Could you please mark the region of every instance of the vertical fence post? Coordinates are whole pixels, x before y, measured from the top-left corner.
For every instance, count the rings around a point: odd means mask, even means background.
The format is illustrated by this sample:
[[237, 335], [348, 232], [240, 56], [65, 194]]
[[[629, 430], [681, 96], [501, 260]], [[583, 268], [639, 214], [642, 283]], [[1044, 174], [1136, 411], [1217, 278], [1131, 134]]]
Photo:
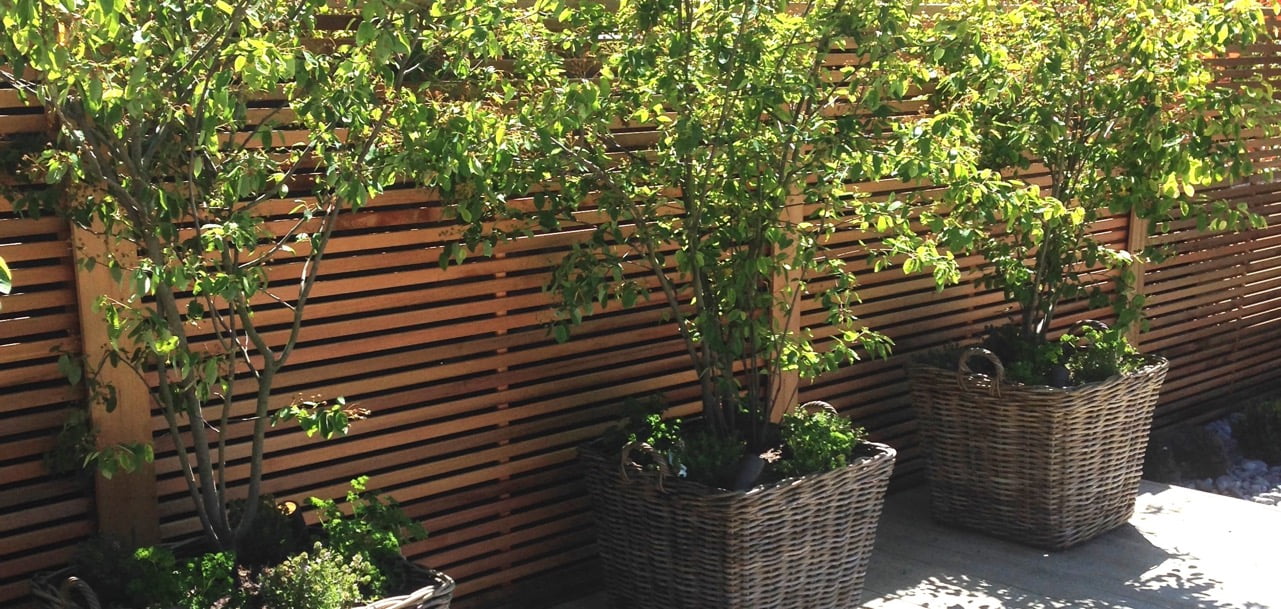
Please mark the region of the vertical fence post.
[[[1127, 250], [1133, 254], [1145, 249], [1148, 244], [1149, 220], [1138, 216], [1132, 209], [1129, 216], [1127, 235]], [[1130, 288], [1131, 296], [1143, 296], [1145, 292], [1145, 283], [1146, 263], [1137, 260], [1130, 269], [1134, 276]], [[1128, 325], [1127, 338], [1135, 348], [1139, 348], [1140, 341], [1141, 321], [1137, 320]]]
[[[83, 350], [87, 367], [97, 369], [97, 382], [115, 387], [118, 406], [110, 413], [101, 400], [91, 399], [89, 406], [99, 448], [124, 443], [148, 443], [152, 442], [151, 401], [147, 385], [129, 367], [101, 365], [109, 347], [105, 322], [94, 306], [100, 295], [123, 301], [128, 299], [127, 290], [113, 279], [105, 266], [99, 264], [88, 270], [81, 262], [89, 257], [100, 261], [113, 245], [104, 235], [72, 226], [76, 262], [75, 269], [78, 308]], [[137, 471], [130, 473], [118, 472], [109, 480], [99, 474], [95, 476], [95, 496], [99, 532], [132, 544], [145, 545], [158, 541], [159, 529], [155, 465], [146, 462]], [[125, 252], [117, 248], [117, 259], [125, 258]]]

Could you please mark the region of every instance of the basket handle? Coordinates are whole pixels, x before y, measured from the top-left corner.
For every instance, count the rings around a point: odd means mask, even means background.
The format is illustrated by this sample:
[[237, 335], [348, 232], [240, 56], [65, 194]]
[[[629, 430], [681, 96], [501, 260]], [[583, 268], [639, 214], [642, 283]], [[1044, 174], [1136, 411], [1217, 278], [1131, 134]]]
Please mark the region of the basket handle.
[[92, 589], [83, 579], [73, 576], [68, 576], [59, 587], [59, 609], [78, 609], [82, 606], [72, 601], [72, 594], [77, 593], [83, 598], [88, 609], [100, 609], [100, 602]]
[[1091, 328], [1100, 332], [1106, 332], [1110, 331], [1110, 327], [1106, 323], [1096, 320], [1087, 319], [1074, 324], [1067, 330], [1066, 334], [1077, 338], [1073, 345], [1077, 347], [1081, 347], [1085, 341], [1076, 336], [1079, 331], [1085, 328]]
[[653, 447], [649, 443], [637, 441], [625, 445], [622, 450], [620, 460], [620, 476], [623, 482], [628, 483], [632, 481], [628, 473], [629, 468], [638, 468], [642, 467], [631, 458], [634, 452], [651, 454], [658, 470], [657, 487], [658, 492], [666, 492], [664, 485], [664, 478], [670, 474], [670, 468]]
[[810, 414], [816, 414], [819, 412], [825, 412], [831, 414], [838, 414], [837, 410], [829, 403], [823, 401], [815, 400], [794, 406], [791, 410], [802, 410]]
[[[958, 365], [958, 383], [962, 389], [976, 391], [981, 388], [978, 381], [985, 379], [989, 381], [989, 390], [992, 396], [1000, 397], [1000, 386], [1004, 379], [1005, 373], [1005, 368], [998, 356], [990, 350], [980, 347], [969, 347], [961, 355]], [[995, 372], [991, 379], [985, 374], [975, 372], [970, 368], [969, 361], [975, 357], [985, 359], [993, 365]]]

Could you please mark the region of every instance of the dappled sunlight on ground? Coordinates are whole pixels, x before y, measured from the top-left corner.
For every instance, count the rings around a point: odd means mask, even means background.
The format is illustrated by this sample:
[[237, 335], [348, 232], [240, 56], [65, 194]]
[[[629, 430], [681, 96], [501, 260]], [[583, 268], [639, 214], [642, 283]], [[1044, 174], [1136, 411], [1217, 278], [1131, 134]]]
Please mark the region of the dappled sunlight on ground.
[[937, 525], [929, 519], [926, 493], [921, 489], [891, 498], [869, 570], [865, 602], [868, 609], [1132, 609], [1161, 608], [1232, 609], [1268, 609], [1281, 606], [1281, 591], [1272, 584], [1272, 557], [1281, 544], [1281, 510], [1189, 490], [1145, 483], [1134, 517], [1127, 525], [1068, 551], [1052, 553]]

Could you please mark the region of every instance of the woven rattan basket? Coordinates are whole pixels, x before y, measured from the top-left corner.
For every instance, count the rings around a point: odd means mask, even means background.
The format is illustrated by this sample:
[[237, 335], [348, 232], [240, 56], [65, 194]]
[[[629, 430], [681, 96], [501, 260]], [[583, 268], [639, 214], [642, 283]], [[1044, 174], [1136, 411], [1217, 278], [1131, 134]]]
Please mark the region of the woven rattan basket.
[[609, 457], [594, 444], [580, 450], [596, 515], [599, 548], [609, 595], [615, 609], [829, 609], [858, 606], [864, 578], [888, 481], [893, 469], [895, 451], [886, 445], [869, 443], [851, 465], [835, 471], [783, 481], [746, 492], [723, 491], [670, 476], [660, 481], [657, 474], [631, 466], [621, 471], [618, 455]]
[[[1155, 404], [1168, 368], [1167, 360], [1150, 356], [1148, 364], [1135, 373], [1071, 388], [1021, 385], [1002, 382], [1003, 369], [992, 353], [977, 348], [966, 351], [958, 371], [913, 364], [908, 371], [928, 467], [933, 517], [937, 520], [1047, 549], [1063, 549], [1085, 541], [1125, 523], [1133, 513]], [[977, 355], [995, 362], [995, 377], [970, 372], [967, 362]]]
[[[385, 598], [354, 609], [449, 609], [455, 585], [452, 579], [441, 572], [423, 568], [411, 562], [408, 566], [412, 583], [417, 588], [409, 594]], [[35, 575], [31, 581], [31, 592], [39, 609], [101, 609], [95, 593], [84, 581], [73, 576], [69, 568]]]

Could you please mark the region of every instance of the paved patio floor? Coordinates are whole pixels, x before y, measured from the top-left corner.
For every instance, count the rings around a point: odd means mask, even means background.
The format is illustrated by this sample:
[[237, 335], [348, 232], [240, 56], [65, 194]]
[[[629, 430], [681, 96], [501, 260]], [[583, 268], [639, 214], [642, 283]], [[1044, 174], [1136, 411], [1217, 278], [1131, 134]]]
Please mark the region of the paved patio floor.
[[[1135, 515], [1127, 525], [1078, 547], [1060, 553], [1050, 553], [935, 524], [928, 516], [928, 498], [923, 488], [892, 495], [887, 502], [863, 595], [865, 609], [1281, 609], [1281, 509], [1176, 487], [1144, 482]], [[597, 596], [564, 605], [556, 609], [608, 609], [603, 597]]]

